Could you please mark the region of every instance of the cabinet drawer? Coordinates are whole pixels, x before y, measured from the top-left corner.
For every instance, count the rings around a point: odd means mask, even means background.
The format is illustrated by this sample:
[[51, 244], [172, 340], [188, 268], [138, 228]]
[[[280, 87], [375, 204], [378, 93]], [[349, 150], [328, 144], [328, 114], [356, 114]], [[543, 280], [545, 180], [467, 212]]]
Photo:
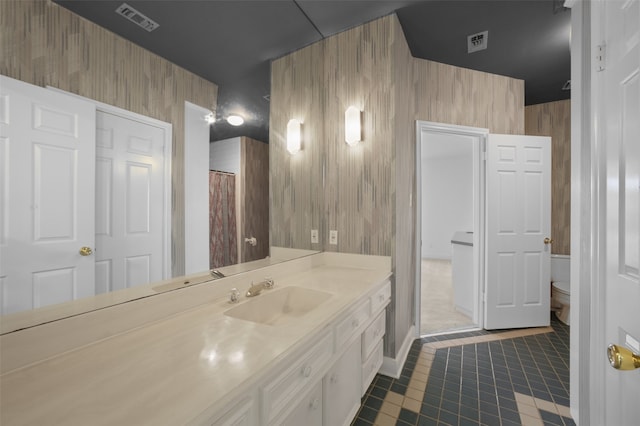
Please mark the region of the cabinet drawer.
[[390, 300], [391, 294], [391, 286], [390, 282], [387, 282], [382, 289], [377, 292], [371, 297], [372, 311], [374, 313], [386, 304]]
[[291, 413], [287, 415], [285, 420], [281, 421], [275, 421], [272, 425], [287, 426], [299, 426], [303, 425], [308, 426], [322, 426], [323, 414], [323, 408], [322, 381], [319, 381], [308, 396], [307, 394], [298, 404]]
[[383, 342], [380, 340], [370, 356], [362, 365], [362, 392], [361, 397], [365, 394], [369, 386], [382, 365], [383, 361]]
[[370, 301], [368, 299], [364, 301], [354, 310], [342, 320], [338, 324], [336, 328], [336, 347], [339, 348], [343, 346], [354, 334], [360, 327], [364, 325], [369, 318], [370, 314]]
[[378, 342], [381, 340], [385, 333], [385, 326], [386, 322], [385, 311], [380, 313], [380, 314], [364, 332], [362, 335], [362, 361], [364, 362], [370, 355]]
[[289, 367], [261, 390], [263, 405], [263, 414], [265, 419], [270, 422], [283, 409], [290, 404], [298, 402], [295, 400], [304, 387], [310, 385], [313, 380], [318, 380], [317, 375], [331, 358], [333, 354], [332, 337], [332, 332], [329, 330], [324, 333], [316, 344]]

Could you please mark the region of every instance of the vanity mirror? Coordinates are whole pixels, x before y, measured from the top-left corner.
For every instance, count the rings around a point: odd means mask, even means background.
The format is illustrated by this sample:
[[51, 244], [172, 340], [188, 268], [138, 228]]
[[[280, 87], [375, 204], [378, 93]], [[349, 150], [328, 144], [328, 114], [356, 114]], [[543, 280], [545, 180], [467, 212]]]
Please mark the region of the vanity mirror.
[[[63, 284], [55, 291], [62, 290], [64, 294], [54, 294], [54, 287], [47, 288], [41, 286], [29, 296], [33, 298], [33, 305], [39, 306], [35, 309], [14, 309], [4, 313], [0, 320], [0, 333], [6, 333], [65, 318], [141, 298], [150, 297], [162, 292], [178, 290], [187, 286], [211, 282], [232, 275], [242, 273], [313, 253], [318, 251], [308, 249], [310, 245], [296, 246], [293, 241], [289, 241], [287, 246], [271, 247], [269, 256], [247, 262], [218, 267], [215, 273], [205, 270], [193, 274], [162, 280], [152, 280], [150, 284], [135, 285], [135, 275], [130, 280], [130, 285], [122, 285], [114, 291], [107, 291], [116, 286], [107, 286], [98, 274], [104, 271], [99, 269], [105, 266], [105, 261], [97, 257], [108, 244], [96, 245], [95, 251], [81, 250], [78, 254], [70, 247], [80, 262], [95, 261], [95, 271], [93, 276], [83, 279], [72, 274], [71, 284]], [[116, 184], [105, 186], [105, 181], [100, 174], [102, 171], [100, 162], [105, 158], [100, 156], [108, 144], [102, 138], [105, 133], [114, 133], [118, 131], [111, 128], [107, 129], [103, 123], [108, 119], [113, 119], [113, 113], [105, 112], [103, 107], [100, 111], [96, 110], [93, 114], [97, 116], [95, 125], [97, 153], [92, 157], [88, 156], [84, 161], [93, 162], [96, 166], [95, 172], [96, 178], [95, 185], [90, 188], [91, 198], [95, 198], [96, 240], [99, 240], [98, 231], [104, 230], [101, 226], [107, 223], [112, 224], [116, 221], [123, 221], [131, 225], [136, 219], [126, 215], [122, 218], [113, 217], [103, 217], [106, 203], [100, 203], [105, 200], [104, 193], [112, 194], [117, 191]], [[122, 196], [131, 202], [135, 202], [136, 194], [142, 198], [144, 194], [140, 191], [135, 192], [136, 184], [129, 182], [121, 186]], [[52, 195], [50, 199], [50, 205], [59, 205], [64, 201], [65, 197], [52, 196], [61, 192], [52, 187], [48, 189]], [[33, 86], [33, 90], [46, 96], [69, 96], [51, 90]], [[8, 270], [8, 259], [3, 255], [15, 249], [15, 245], [9, 244], [3, 253], [2, 270]], [[131, 269], [125, 272], [135, 272], [136, 260], [144, 259], [132, 256], [124, 261]], [[64, 176], [64, 167], [66, 163], [59, 164], [60, 168], [48, 170], [51, 176]], [[35, 281], [42, 277], [35, 273], [26, 273], [22, 282], [29, 282], [30, 276]], [[47, 297], [53, 303], [43, 303], [35, 298], [42, 297], [42, 291], [48, 291]], [[48, 271], [65, 271], [64, 263], [57, 267], [51, 264]], [[83, 298], [82, 293], [77, 291], [76, 283], [80, 283], [87, 290]], [[112, 249], [117, 252], [127, 250], [132, 242], [125, 242], [120, 249]], [[50, 257], [51, 253], [41, 252], [32, 256], [30, 260], [36, 260], [36, 256]], [[285, 192], [286, 188], [274, 186], [271, 190], [279, 194]], [[321, 162], [321, 157], [312, 160], [310, 151], [307, 155], [307, 162]], [[166, 196], [174, 199], [177, 193], [183, 189], [174, 187], [173, 193]], [[318, 180], [310, 173], [306, 173], [305, 177], [310, 182]], [[10, 301], [14, 294], [10, 293], [8, 299], [4, 290], [4, 302]], [[162, 141], [170, 131], [165, 128], [165, 136], [160, 135], [158, 140]], [[134, 171], [129, 168], [124, 174], [129, 178]], [[263, 240], [269, 240], [269, 232], [263, 232]], [[166, 161], [163, 166], [170, 171], [171, 167], [170, 162]], [[166, 226], [160, 234], [168, 235]], [[292, 214], [288, 219], [295, 221], [296, 217]], [[242, 234], [237, 243], [242, 244]], [[3, 133], [7, 132], [8, 127], [4, 126]], [[318, 167], [312, 167], [308, 170], [318, 170]], [[151, 211], [147, 209], [143, 215], [147, 215]], [[56, 277], [53, 273], [53, 281], [48, 281], [55, 283]], [[58, 281], [62, 282], [65, 276], [61, 276]], [[158, 241], [161, 246], [163, 238], [159, 238]], [[19, 84], [30, 86], [25, 83], [16, 81]], [[277, 151], [273, 151], [270, 155], [277, 155]], [[9, 85], [3, 83], [3, 90]], [[166, 215], [170, 217], [171, 213], [167, 210]], [[303, 184], [302, 180], [298, 179], [298, 184]], [[67, 211], [72, 212], [73, 208], [69, 207]], [[300, 212], [304, 218], [307, 213]], [[263, 191], [269, 191], [267, 185]], [[10, 204], [14, 198], [9, 197]], [[251, 168], [251, 164], [247, 164], [247, 168]], [[173, 222], [169, 219], [165, 224]], [[208, 200], [202, 204], [208, 205]], [[262, 214], [269, 215], [264, 210]], [[160, 215], [159, 210], [154, 213]], [[28, 299], [25, 305], [30, 304]], [[140, 136], [138, 140], [144, 140]], [[159, 247], [159, 251], [165, 250]], [[170, 154], [166, 157], [171, 158]], [[111, 282], [116, 283], [115, 279]]]

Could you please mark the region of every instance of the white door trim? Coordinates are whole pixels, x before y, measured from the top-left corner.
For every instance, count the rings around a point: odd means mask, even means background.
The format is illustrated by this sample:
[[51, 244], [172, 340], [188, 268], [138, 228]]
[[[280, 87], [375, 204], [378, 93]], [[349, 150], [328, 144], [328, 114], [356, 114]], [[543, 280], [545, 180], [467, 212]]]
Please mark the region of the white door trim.
[[210, 126], [204, 118], [208, 115], [213, 113], [209, 110], [185, 100], [185, 129], [184, 166], [185, 174], [184, 178], [185, 228], [185, 258], [184, 262], [185, 274], [190, 274], [205, 271], [210, 269], [209, 188], [210, 148]]
[[94, 104], [97, 110], [127, 119], [137, 121], [145, 124], [163, 129], [164, 133], [164, 211], [163, 234], [163, 269], [162, 274], [164, 280], [172, 277], [171, 224], [172, 211], [171, 210], [172, 188], [172, 124], [114, 106], [76, 94], [69, 92], [50, 86], [46, 86], [47, 89], [85, 100]]
[[416, 120], [416, 145], [415, 149], [416, 167], [416, 226], [415, 251], [416, 261], [415, 280], [416, 284], [415, 293], [415, 323], [416, 337], [420, 337], [421, 297], [421, 241], [422, 229], [421, 222], [422, 212], [421, 155], [422, 135], [423, 131], [434, 133], [442, 133], [477, 137], [480, 143], [474, 147], [474, 163], [479, 167], [474, 172], [478, 185], [474, 190], [474, 228], [479, 231], [474, 233], [474, 246], [482, 249], [474, 251], [474, 267], [475, 271], [474, 298], [477, 302], [474, 318], [475, 323], [482, 329], [484, 318], [484, 307], [483, 296], [485, 277], [485, 212], [485, 163], [486, 147], [489, 131], [488, 129]]
[[596, 130], [597, 86], [592, 74], [595, 67], [593, 47], [602, 31], [599, 19], [599, 6], [593, 2], [569, 0], [564, 5], [571, 8], [571, 77], [572, 85], [571, 108], [571, 248], [571, 289], [570, 388], [571, 414], [576, 423], [586, 426], [604, 424], [604, 374], [601, 361], [604, 346], [600, 343], [604, 335], [604, 323], [601, 316], [603, 288], [599, 270], [601, 245], [599, 225], [601, 208], [599, 200], [601, 183], [599, 158], [604, 159], [598, 152], [599, 139]]

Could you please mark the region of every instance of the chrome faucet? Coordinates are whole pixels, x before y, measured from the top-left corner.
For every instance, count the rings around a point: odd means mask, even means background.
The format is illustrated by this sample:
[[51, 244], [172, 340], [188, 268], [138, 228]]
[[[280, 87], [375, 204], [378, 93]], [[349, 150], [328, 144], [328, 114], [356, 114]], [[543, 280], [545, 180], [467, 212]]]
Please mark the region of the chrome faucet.
[[210, 271], [211, 275], [211, 276], [219, 278], [224, 278], [225, 276], [222, 272], [216, 269]]
[[259, 283], [255, 284], [252, 283], [251, 287], [247, 290], [246, 295], [246, 297], [253, 297], [259, 295], [263, 289], [271, 289], [275, 286], [274, 280], [270, 278], [266, 278], [265, 280]]

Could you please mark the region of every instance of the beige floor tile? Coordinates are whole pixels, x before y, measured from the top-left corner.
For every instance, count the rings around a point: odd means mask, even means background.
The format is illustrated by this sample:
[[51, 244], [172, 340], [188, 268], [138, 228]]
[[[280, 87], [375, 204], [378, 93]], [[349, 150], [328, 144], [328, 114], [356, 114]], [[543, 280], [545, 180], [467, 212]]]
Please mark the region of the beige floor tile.
[[517, 403], [536, 407], [535, 406], [535, 401], [533, 397], [532, 396], [526, 395], [516, 392], [514, 392]]
[[535, 406], [525, 404], [521, 403], [518, 403], [518, 410], [520, 414], [525, 414], [532, 417], [539, 418], [540, 418], [539, 409]]
[[522, 426], [543, 426], [544, 424], [541, 418], [536, 418], [526, 415], [520, 414], [520, 417]]
[[394, 392], [393, 391], [389, 391], [386, 395], [385, 400], [391, 403], [396, 405], [401, 406], [404, 398], [404, 396]]
[[428, 375], [423, 373], [418, 372], [414, 372], [411, 377], [416, 380], [422, 381], [426, 383], [428, 380]]
[[397, 415], [396, 417], [390, 416], [387, 414], [380, 412], [376, 418], [374, 425], [379, 426], [395, 426], [397, 422]]
[[559, 415], [566, 417], [571, 417], [571, 415], [570, 408], [563, 405], [556, 404], [556, 407]]
[[389, 401], [385, 400], [382, 405], [380, 409], [380, 413], [384, 413], [395, 418], [398, 418], [401, 408], [401, 406], [389, 402]]
[[403, 408], [411, 411], [416, 413], [420, 413], [421, 407], [421, 401], [420, 401], [406, 397], [405, 396], [402, 406]]
[[427, 373], [431, 370], [430, 369], [429, 367], [417, 364], [416, 365], [414, 369], [414, 375], [415, 373], [424, 374], [429, 374]]
[[410, 388], [416, 389], [420, 391], [424, 391], [426, 388], [426, 382], [424, 381], [419, 380], [415, 379], [411, 379], [408, 386]]
[[536, 397], [535, 403], [536, 401], [536, 406], [540, 409], [554, 413], [558, 413], [556, 406], [554, 403], [550, 402], [537, 398]]
[[424, 397], [424, 390], [422, 391], [412, 388], [407, 388], [407, 390], [405, 394], [405, 398], [408, 398], [413, 399], [418, 401], [422, 401]]

